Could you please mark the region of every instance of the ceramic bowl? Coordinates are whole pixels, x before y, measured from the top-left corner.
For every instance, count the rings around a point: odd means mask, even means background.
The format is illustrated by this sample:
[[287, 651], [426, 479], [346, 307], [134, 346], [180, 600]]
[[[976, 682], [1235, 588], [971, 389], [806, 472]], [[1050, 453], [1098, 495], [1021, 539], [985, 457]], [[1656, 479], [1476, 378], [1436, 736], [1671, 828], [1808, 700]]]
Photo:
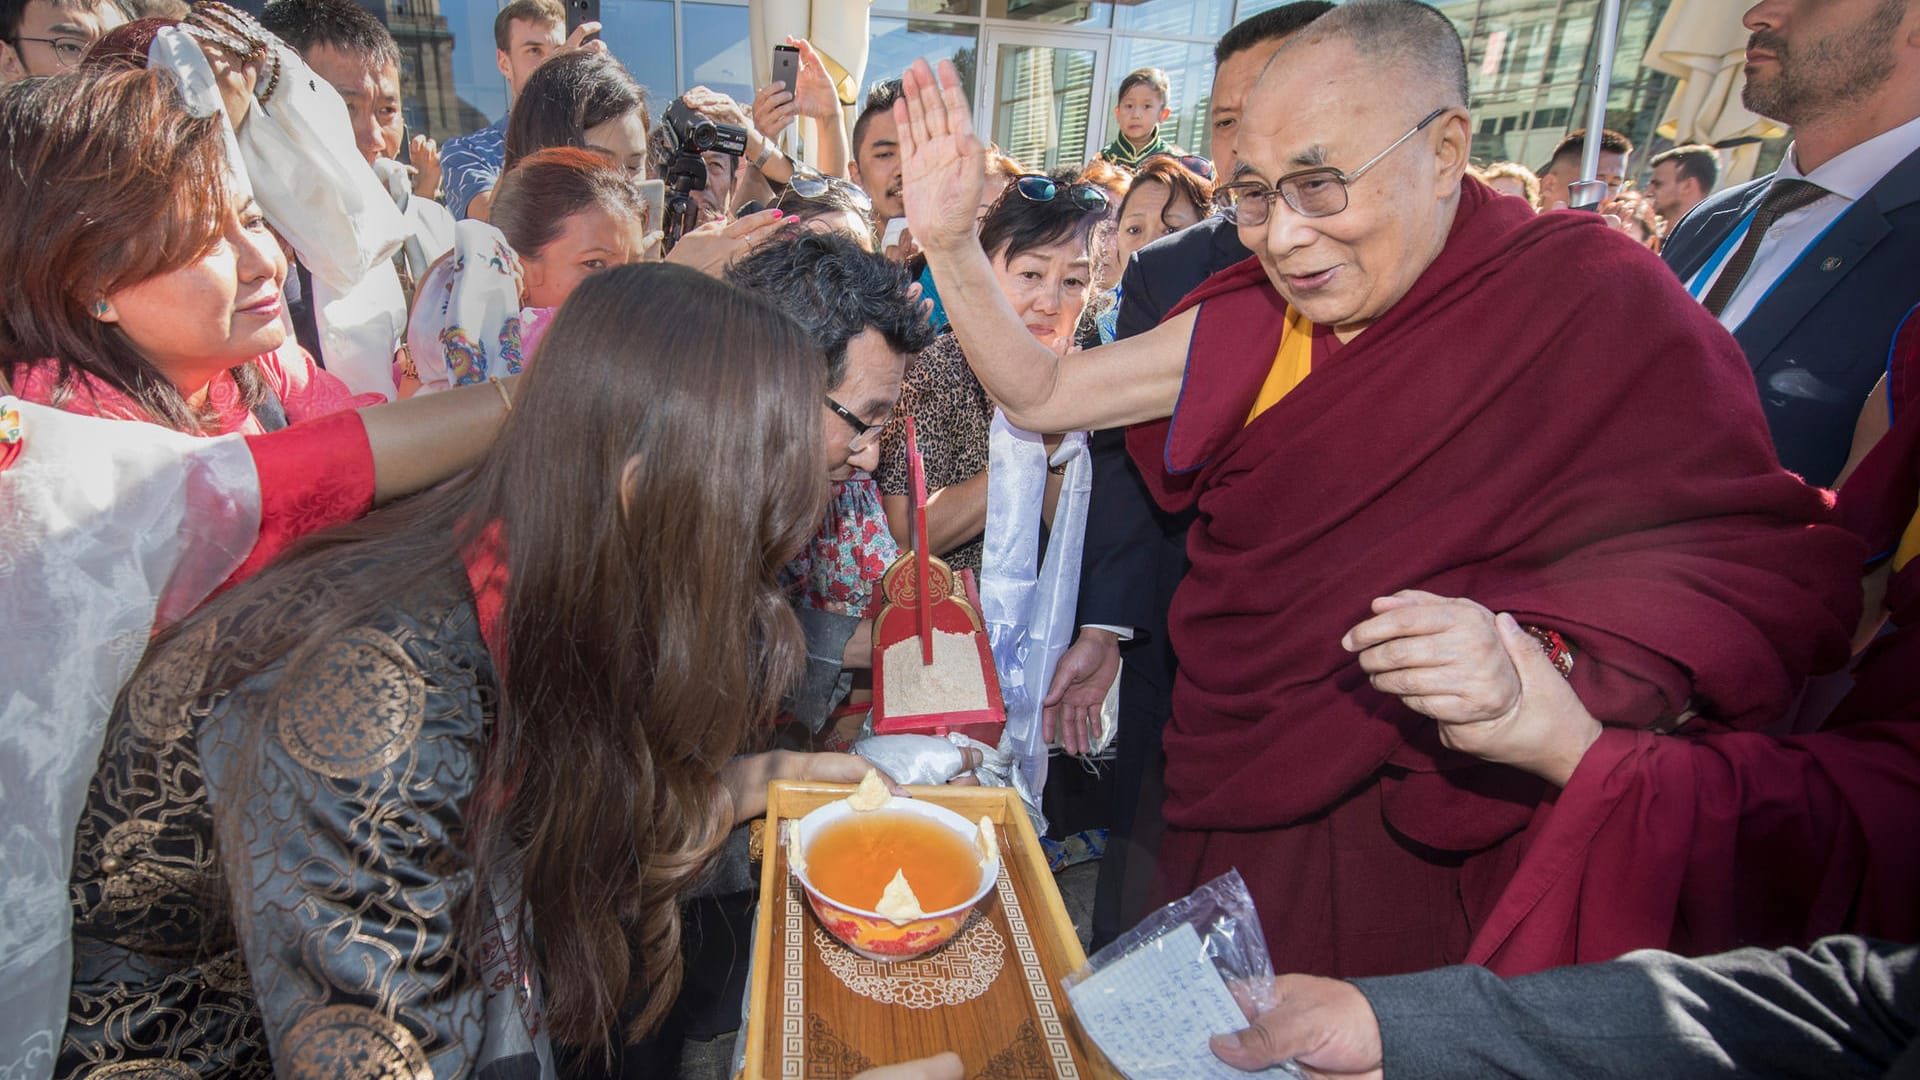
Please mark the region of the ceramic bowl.
[[[823, 894], [803, 871], [796, 874], [819, 921], [831, 936], [859, 955], [878, 961], [905, 960], [927, 955], [945, 945], [958, 933], [975, 907], [989, 894], [998, 878], [1000, 865], [998, 856], [979, 868], [980, 884], [966, 902], [901, 924], [872, 911], [849, 906]], [[925, 800], [896, 798], [887, 804], [884, 812], [902, 812], [928, 818], [964, 837], [971, 851], [978, 826], [952, 811]], [[857, 813], [842, 799], [817, 808], [793, 824], [799, 829], [802, 852], [808, 850], [821, 829]]]

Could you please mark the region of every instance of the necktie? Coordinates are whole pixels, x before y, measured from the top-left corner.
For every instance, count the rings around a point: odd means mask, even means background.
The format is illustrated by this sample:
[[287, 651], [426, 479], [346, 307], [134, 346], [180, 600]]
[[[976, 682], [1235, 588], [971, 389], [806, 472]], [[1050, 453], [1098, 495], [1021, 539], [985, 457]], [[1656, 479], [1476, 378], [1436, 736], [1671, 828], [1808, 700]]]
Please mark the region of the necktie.
[[1752, 222], [1740, 246], [1728, 260], [1703, 303], [1709, 313], [1718, 317], [1746, 275], [1764, 235], [1778, 217], [1809, 204], [1827, 193], [1826, 189], [1807, 181], [1794, 179], [1781, 179], [1773, 182], [1754, 214]]

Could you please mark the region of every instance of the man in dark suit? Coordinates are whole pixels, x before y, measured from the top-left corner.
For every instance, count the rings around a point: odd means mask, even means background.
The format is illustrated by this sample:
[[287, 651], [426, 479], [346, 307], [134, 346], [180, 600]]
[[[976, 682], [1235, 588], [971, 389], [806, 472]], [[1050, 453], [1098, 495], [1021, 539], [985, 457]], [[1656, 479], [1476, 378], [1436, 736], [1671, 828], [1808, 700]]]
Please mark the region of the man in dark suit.
[[1919, 1074], [1920, 950], [1913, 946], [1838, 935], [1820, 940], [1807, 949], [1743, 949], [1695, 960], [1646, 949], [1610, 962], [1553, 969], [1505, 981], [1472, 965], [1348, 982], [1302, 976], [1284, 976], [1272, 987], [1277, 1004], [1246, 1031], [1212, 1039], [1217, 1056], [1247, 1071], [1291, 1059], [1323, 1076], [1417, 1080], [1497, 1076], [1528, 1078], [1591, 1077], [1885, 1077], [1909, 1080]]
[[[1059, 664], [1047, 699], [1052, 727], [1091, 727], [1117, 668], [1121, 668], [1120, 715], [1113, 788], [1115, 803], [1108, 849], [1102, 861], [1093, 918], [1093, 943], [1099, 948], [1144, 915], [1160, 835], [1161, 771], [1160, 732], [1170, 714], [1175, 661], [1167, 640], [1167, 613], [1174, 589], [1186, 572], [1186, 533], [1192, 514], [1166, 514], [1155, 506], [1125, 448], [1123, 430], [1113, 429], [1092, 433], [1093, 488], [1089, 507], [1078, 612], [1081, 634]], [[1168, 310], [1211, 275], [1251, 256], [1227, 218], [1217, 215], [1143, 248], [1131, 259], [1123, 277], [1116, 338], [1127, 338], [1155, 327]], [[1247, 95], [1284, 39], [1334, 6], [1324, 0], [1301, 0], [1250, 17], [1230, 29], [1218, 42], [1209, 119], [1217, 177], [1227, 183], [1235, 167], [1234, 138]]]
[[1751, 32], [1742, 98], [1749, 110], [1792, 126], [1795, 139], [1777, 173], [1715, 195], [1686, 215], [1667, 239], [1662, 255], [1691, 291], [1730, 329], [1745, 350], [1782, 464], [1814, 484], [1830, 485], [1848, 456], [1854, 425], [1884, 366], [1886, 348], [1902, 316], [1920, 297], [1920, 5], [1907, 0], [1763, 0], [1744, 16]]

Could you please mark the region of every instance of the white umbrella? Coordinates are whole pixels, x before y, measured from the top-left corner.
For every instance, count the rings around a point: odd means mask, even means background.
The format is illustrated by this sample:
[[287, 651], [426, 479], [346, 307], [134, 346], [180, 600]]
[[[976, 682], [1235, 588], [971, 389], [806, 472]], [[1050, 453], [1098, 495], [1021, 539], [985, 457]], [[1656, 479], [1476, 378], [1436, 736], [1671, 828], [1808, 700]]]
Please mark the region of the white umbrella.
[[[784, 42], [788, 36], [807, 39], [821, 55], [830, 75], [835, 77], [842, 102], [856, 100], [862, 82], [870, 44], [869, 9], [871, 0], [750, 0], [750, 38], [755, 86], [764, 85], [771, 77], [771, 46]], [[809, 150], [819, 140], [808, 140]]]
[[[1650, 40], [1643, 62], [1646, 67], [1679, 78], [1657, 133], [1679, 144], [1696, 143], [1712, 145], [1785, 135], [1785, 128], [1746, 109], [1742, 102], [1745, 50], [1749, 34], [1742, 22], [1747, 0], [1675, 0]], [[1747, 142], [1734, 149], [1732, 166], [1722, 172], [1727, 180], [1736, 182], [1749, 176], [1758, 156], [1758, 143]]]

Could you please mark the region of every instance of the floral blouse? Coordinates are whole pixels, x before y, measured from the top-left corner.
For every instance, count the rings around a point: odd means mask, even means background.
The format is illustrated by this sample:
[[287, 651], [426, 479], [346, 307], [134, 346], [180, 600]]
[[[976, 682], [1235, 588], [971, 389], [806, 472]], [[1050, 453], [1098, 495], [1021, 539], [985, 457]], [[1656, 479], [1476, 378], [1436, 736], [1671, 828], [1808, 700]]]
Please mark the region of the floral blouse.
[[877, 614], [882, 599], [878, 588], [881, 577], [899, 553], [882, 507], [873, 477], [858, 473], [850, 479], [836, 483], [823, 527], [800, 555], [781, 570], [780, 583], [800, 606], [867, 619]]

